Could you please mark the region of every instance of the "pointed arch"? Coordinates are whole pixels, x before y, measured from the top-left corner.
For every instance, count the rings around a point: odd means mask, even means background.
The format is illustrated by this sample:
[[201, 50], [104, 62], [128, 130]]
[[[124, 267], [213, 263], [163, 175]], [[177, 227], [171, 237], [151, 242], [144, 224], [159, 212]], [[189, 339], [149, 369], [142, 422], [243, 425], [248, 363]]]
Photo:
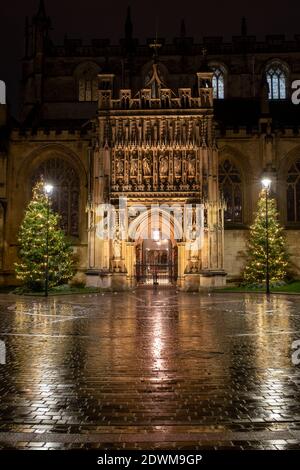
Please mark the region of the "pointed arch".
[[182, 229], [182, 225], [178, 219], [172, 214], [172, 211], [177, 208], [171, 205], [168, 209], [163, 207], [148, 209], [142, 206], [140, 208], [140, 213], [131, 223], [128, 229], [130, 238], [134, 240], [139, 240], [140, 238], [151, 239], [153, 235], [151, 231], [159, 230], [163, 238], [174, 240], [179, 240], [183, 237]]
[[39, 165], [34, 171], [31, 178], [31, 182], [32, 188], [43, 177], [45, 181], [48, 181], [55, 186], [51, 198], [53, 210], [61, 215], [61, 227], [66, 234], [75, 237], [79, 237], [79, 209], [80, 187], [79, 176], [75, 168], [67, 160], [55, 155], [53, 155], [39, 164]]
[[285, 207], [280, 207], [286, 215], [285, 220], [286, 223], [291, 226], [295, 225], [299, 226], [300, 222], [300, 145], [298, 145], [283, 158], [279, 166], [279, 185], [280, 183], [279, 192], [280, 200], [285, 201]]
[[97, 101], [98, 97], [98, 75], [100, 72], [100, 67], [96, 63], [92, 62], [84, 62], [77, 66], [74, 73], [76, 84], [77, 95], [80, 102], [92, 102]]
[[269, 92], [268, 96], [269, 100], [281, 100], [287, 98], [287, 91], [289, 72], [289, 68], [287, 64], [281, 60], [277, 59], [273, 59], [267, 63], [265, 69], [266, 79], [268, 84]]
[[57, 144], [49, 144], [36, 149], [25, 159], [23, 164], [20, 168], [18, 174], [24, 174], [23, 178], [18, 178], [17, 181], [23, 180], [27, 182], [26, 193], [24, 199], [25, 202], [30, 200], [33, 185], [42, 177], [53, 184], [55, 189], [52, 196], [53, 207], [61, 216], [61, 226], [67, 234], [78, 239], [82, 233], [80, 220], [82, 219], [83, 206], [83, 202], [85, 198], [86, 182], [86, 172], [81, 163], [77, 155], [64, 146]]
[[224, 221], [227, 226], [240, 225], [244, 224], [247, 219], [247, 208], [250, 204], [247, 200], [245, 187], [246, 185], [246, 175], [250, 176], [251, 172], [249, 166], [244, 162], [246, 161], [245, 156], [235, 149], [227, 146], [220, 150], [219, 165], [219, 189], [225, 200], [227, 205], [224, 215]]
[[216, 99], [223, 99], [225, 98], [227, 79], [227, 71], [226, 67], [222, 64], [215, 62], [211, 62], [210, 61], [209, 66], [213, 73], [212, 83], [213, 89], [213, 98]]
[[6, 85], [4, 81], [0, 80], [0, 105], [5, 105], [6, 103]]

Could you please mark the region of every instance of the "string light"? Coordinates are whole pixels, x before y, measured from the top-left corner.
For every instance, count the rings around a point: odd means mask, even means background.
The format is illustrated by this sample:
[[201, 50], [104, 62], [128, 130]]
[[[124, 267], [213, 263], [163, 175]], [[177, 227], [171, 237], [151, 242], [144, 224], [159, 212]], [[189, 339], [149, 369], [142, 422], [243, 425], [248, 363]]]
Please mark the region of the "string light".
[[[248, 245], [248, 257], [246, 267], [244, 271], [244, 280], [246, 284], [265, 284], [266, 250], [266, 232], [265, 209], [265, 192], [263, 190], [259, 198], [257, 211], [253, 225], [250, 228], [250, 233]], [[283, 235], [283, 229], [278, 221], [278, 216], [275, 198], [269, 198], [268, 220], [269, 228], [269, 259], [270, 281], [274, 283], [282, 281], [286, 278], [288, 266], [288, 255], [285, 249], [285, 239]]]
[[72, 249], [59, 225], [60, 216], [49, 209], [49, 218], [47, 224], [47, 210], [49, 201], [44, 192], [44, 182], [40, 181], [33, 189], [33, 198], [27, 208], [23, 222], [21, 226], [18, 238], [20, 245], [19, 256], [20, 262], [15, 264], [16, 275], [18, 279], [28, 286], [36, 284], [42, 285], [44, 281], [45, 268], [46, 246], [45, 236], [48, 224], [49, 234], [49, 287], [67, 282], [74, 275], [74, 266], [72, 254]]

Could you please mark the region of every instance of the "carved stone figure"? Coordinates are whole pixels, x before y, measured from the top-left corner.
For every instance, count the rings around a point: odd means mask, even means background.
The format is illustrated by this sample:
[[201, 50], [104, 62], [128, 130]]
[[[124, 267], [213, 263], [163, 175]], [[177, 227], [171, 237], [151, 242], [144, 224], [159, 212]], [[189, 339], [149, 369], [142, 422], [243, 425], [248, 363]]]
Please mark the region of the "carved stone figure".
[[167, 157], [163, 156], [160, 160], [160, 174], [161, 176], [165, 176], [168, 174], [168, 170], [169, 164], [168, 166], [168, 161]]
[[113, 244], [113, 248], [114, 258], [121, 258], [121, 247], [120, 234], [119, 229], [117, 229], [115, 234], [115, 238]]
[[146, 155], [143, 159], [143, 172], [144, 176], [150, 176], [151, 174], [151, 164], [150, 160]]
[[174, 161], [174, 168], [175, 174], [181, 174], [181, 162], [180, 155], [176, 155]]
[[138, 165], [137, 160], [133, 160], [132, 158], [130, 165], [130, 175], [133, 176], [137, 176], [138, 170]]
[[115, 240], [114, 243], [114, 258], [121, 258], [121, 244], [119, 240]]
[[117, 159], [116, 162], [116, 172], [119, 176], [120, 175], [124, 173], [124, 164], [122, 160], [121, 159]]
[[195, 159], [191, 156], [193, 155], [190, 155], [188, 161], [188, 175], [191, 176], [195, 176], [196, 171], [195, 166]]

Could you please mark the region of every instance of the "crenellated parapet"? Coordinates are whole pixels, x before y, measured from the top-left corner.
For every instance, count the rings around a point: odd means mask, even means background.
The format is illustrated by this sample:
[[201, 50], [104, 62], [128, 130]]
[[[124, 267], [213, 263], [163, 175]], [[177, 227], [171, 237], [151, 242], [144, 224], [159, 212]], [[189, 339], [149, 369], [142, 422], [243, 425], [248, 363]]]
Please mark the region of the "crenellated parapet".
[[162, 109], [167, 113], [169, 111], [180, 110], [185, 111], [209, 109], [213, 107], [212, 72], [201, 72], [197, 73], [197, 95], [193, 96], [191, 88], [178, 88], [176, 92], [170, 88], [166, 88], [160, 79], [157, 72], [156, 63], [153, 66], [153, 75], [147, 86], [134, 95], [131, 89], [120, 89], [118, 96], [114, 97], [113, 89], [114, 75], [110, 74], [99, 74], [99, 112], [110, 110], [125, 110], [129, 111], [144, 110], [157, 110]]

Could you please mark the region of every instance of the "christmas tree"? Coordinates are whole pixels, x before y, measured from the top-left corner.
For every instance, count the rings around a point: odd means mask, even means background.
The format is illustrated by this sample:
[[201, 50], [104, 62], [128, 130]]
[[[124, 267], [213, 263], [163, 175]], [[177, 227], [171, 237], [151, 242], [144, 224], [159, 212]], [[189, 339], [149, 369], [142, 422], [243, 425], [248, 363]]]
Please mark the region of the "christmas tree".
[[268, 195], [268, 231], [266, 221], [266, 190], [262, 191], [259, 197], [256, 216], [253, 224], [250, 228], [250, 235], [248, 243], [248, 258], [244, 273], [244, 280], [247, 285], [260, 285], [265, 284], [266, 280], [267, 246], [267, 233], [268, 233], [269, 273], [270, 283], [275, 284], [284, 281], [287, 275], [288, 261], [288, 255], [285, 248], [285, 239], [283, 231], [278, 219], [276, 200]]
[[[21, 280], [26, 287], [32, 290], [43, 290], [45, 286], [46, 269], [48, 260], [48, 271], [49, 287], [53, 287], [64, 283], [70, 279], [74, 273], [74, 265], [72, 249], [63, 232], [59, 226], [60, 220], [60, 216], [53, 211], [51, 207], [51, 199], [45, 192], [43, 180], [37, 183], [33, 189], [33, 197], [27, 208], [22, 225], [21, 225], [18, 239], [20, 244], [19, 256], [20, 262], [15, 263], [15, 267], [17, 279]], [[48, 257], [47, 254], [47, 230], [48, 232]]]

